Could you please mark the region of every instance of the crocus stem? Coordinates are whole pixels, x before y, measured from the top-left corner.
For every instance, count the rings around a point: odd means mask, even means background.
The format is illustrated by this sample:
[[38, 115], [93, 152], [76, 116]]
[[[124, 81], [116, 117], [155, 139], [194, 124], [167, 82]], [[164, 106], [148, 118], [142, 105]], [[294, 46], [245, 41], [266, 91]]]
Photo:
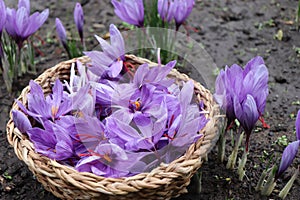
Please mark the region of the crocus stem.
[[84, 51], [86, 51], [86, 47], [85, 42], [83, 38], [81, 38], [81, 42], [83, 50]]
[[202, 171], [197, 171], [193, 177], [192, 176], [192, 180], [193, 186], [190, 188], [192, 193], [199, 194], [201, 193], [202, 183]]
[[2, 59], [3, 57], [4, 59], [4, 52], [2, 47], [1, 38], [1, 34], [0, 36], [0, 73], [3, 72]]
[[243, 158], [239, 160], [238, 171], [239, 176], [239, 180], [242, 181], [245, 174], [245, 170], [244, 170], [247, 159], [247, 155], [249, 154], [245, 149], [242, 157]]
[[256, 187], [255, 188], [256, 191], [261, 191], [263, 186], [264, 181], [267, 175], [268, 170], [264, 170], [261, 175]]
[[199, 180], [199, 184], [198, 191], [197, 191], [199, 195], [201, 193], [202, 189], [202, 172], [201, 170], [198, 174]]
[[237, 157], [239, 147], [241, 144], [244, 134], [244, 132], [240, 133], [242, 134], [238, 134], [238, 136], [236, 140], [235, 141], [235, 145], [233, 150], [231, 154], [228, 159], [228, 161], [226, 167], [228, 169], [234, 169]]
[[31, 71], [34, 74], [36, 74], [37, 70], [36, 72], [36, 67], [34, 61], [34, 49], [33, 42], [30, 40], [28, 40], [28, 57], [30, 62], [29, 63], [29, 67], [30, 65], [31, 69], [30, 71], [28, 66], [26, 66], [27, 68], [27, 72]]
[[14, 68], [12, 70], [13, 78], [13, 82], [17, 82], [18, 78], [19, 75], [20, 77], [21, 73], [21, 72], [19, 68], [21, 68], [21, 49], [19, 46], [16, 51], [15, 58]]
[[28, 67], [29, 63], [27, 61], [29, 60], [30, 61], [28, 56], [25, 56], [26, 62], [25, 64], [24, 57], [24, 50], [28, 51], [26, 52], [29, 56], [30, 50], [29, 43], [26, 49], [24, 47], [22, 51], [22, 48], [19, 53], [20, 53], [19, 57], [20, 61], [20, 65], [19, 63], [20, 68], [18, 76], [21, 76], [27, 72], [28, 72]]
[[298, 32], [299, 30], [299, 25], [300, 11], [300, 0], [298, 2], [298, 6], [296, 18], [296, 26]]
[[225, 143], [226, 141], [225, 136], [225, 132], [221, 131], [218, 144], [218, 158], [221, 163], [223, 163], [225, 155]]
[[291, 188], [295, 180], [299, 174], [300, 169], [300, 165], [297, 170], [295, 172], [291, 178], [282, 190], [280, 191], [279, 196], [281, 199], [285, 199]]
[[7, 66], [7, 65], [4, 64], [3, 67], [3, 75], [2, 73], [3, 79], [4, 81], [8, 92], [11, 94], [12, 90], [12, 77], [10, 76], [10, 72]]
[[274, 165], [271, 170], [269, 174], [269, 176], [264, 186], [261, 191], [261, 194], [264, 196], [269, 196], [272, 192], [276, 184], [275, 180], [275, 176], [277, 168], [276, 165]]

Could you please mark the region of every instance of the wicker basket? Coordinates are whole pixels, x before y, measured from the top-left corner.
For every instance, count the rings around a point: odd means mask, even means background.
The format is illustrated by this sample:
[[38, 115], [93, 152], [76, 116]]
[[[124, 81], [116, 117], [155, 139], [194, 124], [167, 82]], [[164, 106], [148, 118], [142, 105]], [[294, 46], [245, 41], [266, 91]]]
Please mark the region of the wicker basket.
[[[79, 172], [72, 168], [59, 163], [35, 152], [33, 143], [15, 127], [11, 114], [7, 126], [7, 137], [9, 142], [14, 148], [14, 150], [19, 159], [24, 161], [36, 177], [38, 181], [42, 183], [46, 190], [50, 191], [56, 196], [63, 199], [127, 199], [169, 199], [180, 195], [187, 192], [186, 188], [189, 184], [192, 176], [201, 166], [203, 159], [215, 144], [219, 136], [217, 124], [219, 111], [210, 92], [198, 83], [194, 82], [197, 98], [203, 100], [206, 109], [210, 113], [206, 115], [210, 119], [203, 131], [204, 136], [195, 143], [191, 145], [184, 155], [169, 164], [162, 164], [148, 173], [142, 173], [131, 177], [119, 178], [107, 178], [84, 172]], [[71, 65], [78, 59], [72, 59], [61, 63], [47, 70], [36, 79], [35, 81], [41, 85], [45, 94], [51, 92], [51, 84], [58, 78], [68, 80], [69, 78]], [[155, 64], [145, 59], [139, 58], [132, 55], [127, 55], [126, 60], [138, 65], [144, 63]], [[175, 69], [168, 75], [181, 81], [185, 81], [190, 80], [188, 76], [180, 73]], [[25, 105], [27, 105], [27, 100], [26, 96], [30, 89], [28, 85], [22, 92], [18, 99]], [[77, 58], [84, 63], [86, 63], [90, 60], [86, 57]], [[12, 108], [19, 109], [15, 102]]]

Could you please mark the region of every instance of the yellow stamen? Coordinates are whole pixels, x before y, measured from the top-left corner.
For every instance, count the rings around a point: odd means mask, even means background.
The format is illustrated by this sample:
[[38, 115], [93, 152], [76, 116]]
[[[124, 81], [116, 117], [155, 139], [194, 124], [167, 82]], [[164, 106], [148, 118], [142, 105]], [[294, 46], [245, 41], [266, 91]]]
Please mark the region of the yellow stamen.
[[52, 117], [54, 118], [58, 111], [58, 107], [52, 106], [51, 111]]
[[136, 107], [136, 110], [139, 110], [141, 106], [141, 103], [139, 101], [135, 101], [134, 103]]

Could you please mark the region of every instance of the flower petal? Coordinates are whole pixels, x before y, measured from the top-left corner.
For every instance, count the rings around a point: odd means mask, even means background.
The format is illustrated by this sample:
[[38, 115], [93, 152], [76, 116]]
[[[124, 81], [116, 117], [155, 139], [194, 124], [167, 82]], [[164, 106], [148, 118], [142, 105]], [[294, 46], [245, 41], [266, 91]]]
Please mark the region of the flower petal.
[[125, 53], [125, 45], [124, 40], [120, 32], [115, 25], [111, 24], [110, 27], [109, 31], [110, 33], [110, 38], [111, 44], [114, 48], [116, 53], [116, 58], [122, 57], [124, 59], [123, 57]]
[[84, 17], [83, 10], [81, 4], [77, 2], [74, 9], [74, 19], [79, 35], [82, 41], [83, 37], [83, 33]]
[[241, 125], [244, 129], [246, 133], [246, 134], [250, 134], [256, 123], [259, 117], [259, 114], [257, 108], [256, 103], [254, 99], [251, 95], [247, 95], [247, 98], [242, 102], [241, 103], [237, 96], [235, 96], [234, 101], [234, 108], [235, 114]]
[[25, 7], [28, 15], [30, 14], [30, 0], [19, 0], [18, 5], [19, 10], [21, 7]]
[[296, 134], [297, 140], [300, 140], [300, 109], [297, 114], [297, 116], [295, 124], [296, 130]]
[[283, 172], [290, 166], [294, 159], [297, 154], [300, 145], [300, 141], [299, 140], [291, 143], [285, 148], [283, 153], [282, 156], [279, 168], [276, 175], [277, 178], [280, 177]]
[[19, 129], [21, 133], [26, 133], [26, 131], [30, 129], [31, 127], [32, 129], [32, 126], [29, 120], [25, 114], [24, 113], [17, 110], [12, 110], [13, 119], [15, 126]]

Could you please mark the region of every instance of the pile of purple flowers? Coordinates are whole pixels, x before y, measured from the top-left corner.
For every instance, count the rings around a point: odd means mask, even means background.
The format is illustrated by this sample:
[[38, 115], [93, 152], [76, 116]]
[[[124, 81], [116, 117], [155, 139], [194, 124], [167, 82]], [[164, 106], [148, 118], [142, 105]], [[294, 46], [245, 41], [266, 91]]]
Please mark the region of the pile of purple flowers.
[[[183, 154], [190, 145], [195, 142], [202, 136], [201, 131], [208, 121], [206, 117], [202, 102], [193, 103], [194, 85], [192, 81], [185, 82], [180, 86], [167, 76], [176, 64], [176, 61], [172, 61], [163, 66], [160, 62], [160, 56], [158, 56], [158, 66], [150, 67], [146, 64], [140, 65], [136, 70], [128, 69], [126, 62], [124, 49], [124, 41], [119, 31], [115, 26], [111, 24], [110, 28], [111, 44], [97, 36], [103, 51], [93, 51], [84, 53], [92, 59], [86, 66], [78, 61], [71, 69], [70, 80], [63, 83], [58, 80], [54, 83], [51, 93], [45, 97], [41, 86], [33, 81], [30, 82], [30, 91], [27, 95], [28, 102], [27, 109], [19, 100], [17, 103], [21, 110], [12, 110], [15, 125], [22, 133], [26, 134], [33, 143], [36, 151], [63, 164], [75, 167], [79, 172], [88, 172], [107, 177], [117, 177], [130, 176], [138, 173], [150, 171], [161, 163], [169, 163]], [[35, 121], [34, 126], [30, 121]]]

